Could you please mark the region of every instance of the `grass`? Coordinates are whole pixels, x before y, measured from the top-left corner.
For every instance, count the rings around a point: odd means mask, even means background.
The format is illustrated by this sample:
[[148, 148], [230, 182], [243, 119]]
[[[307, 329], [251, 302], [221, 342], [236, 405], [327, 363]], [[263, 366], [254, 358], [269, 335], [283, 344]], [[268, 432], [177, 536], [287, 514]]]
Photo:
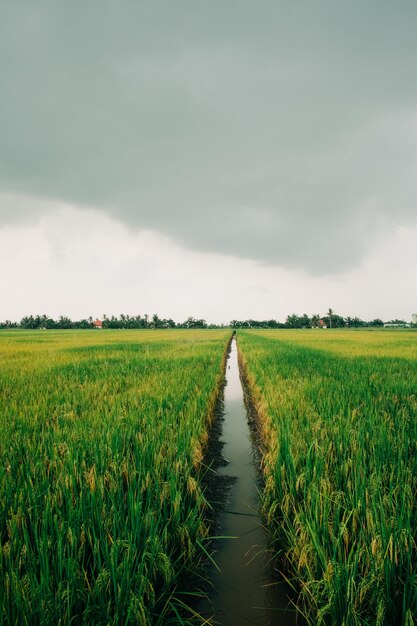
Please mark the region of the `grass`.
[[144, 625], [192, 622], [193, 615], [179, 586], [197, 570], [203, 553], [207, 530], [204, 519], [207, 504], [201, 489], [201, 463], [224, 367], [225, 351], [230, 331], [30, 331], [0, 332], [0, 622], [6, 626], [63, 624]]
[[382, 626], [417, 624], [417, 507], [416, 503], [417, 483], [417, 335], [412, 332], [307, 331], [239, 331], [238, 340], [241, 360], [258, 414], [262, 434], [265, 487], [262, 499], [263, 512], [274, 544], [280, 553], [288, 575], [299, 592], [299, 608], [309, 624], [348, 626], [355, 625]]

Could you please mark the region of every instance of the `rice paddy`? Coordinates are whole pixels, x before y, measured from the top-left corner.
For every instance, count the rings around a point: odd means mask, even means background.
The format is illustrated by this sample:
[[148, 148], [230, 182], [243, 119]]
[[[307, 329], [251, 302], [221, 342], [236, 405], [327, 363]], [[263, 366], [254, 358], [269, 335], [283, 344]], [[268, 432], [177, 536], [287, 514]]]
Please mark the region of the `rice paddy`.
[[262, 510], [284, 570], [299, 593], [298, 606], [310, 625], [411, 625], [417, 623], [417, 508], [415, 495], [417, 490], [417, 335], [412, 332], [306, 331], [238, 331], [241, 362], [258, 416], [261, 433], [265, 487], [262, 497]]
[[205, 499], [201, 487], [201, 463], [217, 396], [223, 377], [224, 362], [230, 331], [66, 331], [2, 332], [0, 336], [0, 623], [10, 626], [44, 624], [104, 624], [109, 625], [187, 623], [193, 612], [187, 611], [188, 597], [180, 593], [185, 580], [198, 573], [198, 565], [206, 549]]
[[[231, 330], [63, 331], [1, 331], [0, 344], [0, 622], [6, 626], [68, 624], [127, 625], [206, 624], [192, 608], [209, 548], [208, 503], [204, 496], [205, 451], [224, 374]], [[296, 590], [298, 610], [308, 624], [320, 626], [411, 626], [417, 623], [417, 421], [417, 335], [411, 331], [334, 331], [238, 330], [239, 360], [259, 428], [263, 482], [261, 509], [280, 567]]]

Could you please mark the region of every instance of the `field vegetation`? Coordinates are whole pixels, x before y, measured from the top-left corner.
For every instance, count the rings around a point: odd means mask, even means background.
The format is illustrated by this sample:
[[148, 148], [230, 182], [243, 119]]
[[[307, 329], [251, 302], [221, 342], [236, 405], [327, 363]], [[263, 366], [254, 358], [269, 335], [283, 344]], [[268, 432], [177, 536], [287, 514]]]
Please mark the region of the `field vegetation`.
[[411, 331], [237, 331], [241, 362], [258, 416], [263, 446], [263, 471], [265, 483], [262, 501], [263, 514], [288, 576], [299, 592], [299, 607], [311, 625], [410, 626], [417, 623], [417, 394], [417, 335]]
[[207, 530], [204, 520], [206, 503], [201, 489], [202, 459], [217, 395], [222, 381], [225, 353], [231, 331], [37, 331], [2, 331], [0, 338], [0, 622], [7, 626], [50, 624], [102, 624], [110, 625], [186, 623], [187, 596], [179, 593], [185, 578], [197, 571], [199, 560], [204, 553]]

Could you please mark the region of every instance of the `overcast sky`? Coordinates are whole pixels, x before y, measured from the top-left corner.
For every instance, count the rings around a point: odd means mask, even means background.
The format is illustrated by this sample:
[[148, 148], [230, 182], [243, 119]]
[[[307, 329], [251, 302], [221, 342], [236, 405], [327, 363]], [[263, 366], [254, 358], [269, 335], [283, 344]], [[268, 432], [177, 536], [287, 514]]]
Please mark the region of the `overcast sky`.
[[17, 319], [29, 313], [67, 314], [74, 317], [153, 312], [180, 320], [192, 315], [214, 321], [251, 317], [284, 319], [288, 313], [323, 313], [330, 307], [342, 315], [409, 319], [417, 309], [417, 80], [417, 3], [413, 0], [299, 0], [165, 0], [0, 2], [0, 319]]

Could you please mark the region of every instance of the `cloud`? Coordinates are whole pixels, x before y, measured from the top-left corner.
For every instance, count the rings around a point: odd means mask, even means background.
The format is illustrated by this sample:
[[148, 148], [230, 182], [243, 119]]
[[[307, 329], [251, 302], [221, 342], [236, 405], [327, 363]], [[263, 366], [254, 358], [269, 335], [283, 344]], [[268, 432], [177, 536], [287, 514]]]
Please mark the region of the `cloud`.
[[170, 239], [152, 231], [133, 232], [123, 224], [96, 211], [75, 209], [58, 203], [48, 215], [41, 217], [36, 225], [18, 224], [0, 227], [0, 267], [7, 269], [2, 272], [2, 296], [0, 302], [0, 320], [17, 320], [28, 314], [68, 315], [75, 319], [91, 316], [155, 313], [181, 321], [190, 315], [216, 322], [228, 322], [232, 319], [284, 319], [290, 313], [324, 313], [330, 306], [340, 315], [360, 316], [364, 319], [404, 317], [407, 321], [417, 308], [410, 280], [417, 263], [417, 229], [398, 228], [382, 239], [359, 267], [336, 277], [310, 276], [299, 270], [279, 268], [227, 255], [187, 251]]
[[392, 228], [411, 227], [417, 221], [416, 130], [417, 83], [413, 79], [417, 45], [414, 30], [417, 5], [406, 1], [400, 10], [385, 2], [253, 2], [198, 3], [157, 1], [150, 3], [46, 3], [22, 7], [17, 3], [3, 6], [0, 27], [0, 69], [3, 85], [0, 106], [0, 188], [6, 201], [0, 202], [0, 223], [7, 224], [26, 219], [36, 220], [57, 203], [102, 210], [134, 231], [156, 230], [189, 249], [231, 255], [318, 274], [339, 274], [360, 263]]

